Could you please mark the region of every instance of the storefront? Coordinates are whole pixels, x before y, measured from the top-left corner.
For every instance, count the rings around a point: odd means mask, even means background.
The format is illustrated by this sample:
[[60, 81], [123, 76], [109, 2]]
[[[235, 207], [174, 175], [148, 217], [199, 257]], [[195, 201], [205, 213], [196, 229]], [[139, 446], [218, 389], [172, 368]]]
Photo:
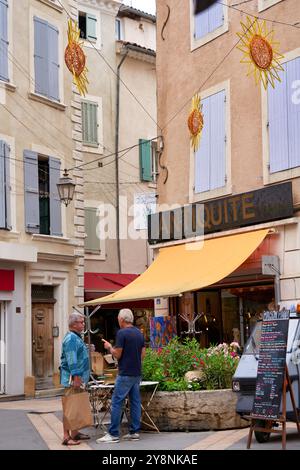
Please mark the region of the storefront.
[[[168, 298], [168, 307], [164, 313], [174, 317], [178, 335], [195, 335], [204, 346], [222, 341], [230, 342], [236, 340], [243, 345], [247, 339], [254, 324], [264, 310], [279, 304], [293, 310], [300, 295], [299, 275], [295, 275], [297, 268], [299, 220], [294, 214], [292, 195], [292, 184], [289, 182], [208, 202], [202, 205], [197, 203], [174, 210], [149, 215], [148, 240], [155, 252], [155, 260], [146, 272], [126, 287], [115, 293], [91, 302], [95, 304], [108, 305], [113, 302], [121, 302], [151, 298], [159, 298], [161, 302]], [[202, 317], [194, 322], [198, 313]], [[296, 286], [292, 293], [292, 285]]]

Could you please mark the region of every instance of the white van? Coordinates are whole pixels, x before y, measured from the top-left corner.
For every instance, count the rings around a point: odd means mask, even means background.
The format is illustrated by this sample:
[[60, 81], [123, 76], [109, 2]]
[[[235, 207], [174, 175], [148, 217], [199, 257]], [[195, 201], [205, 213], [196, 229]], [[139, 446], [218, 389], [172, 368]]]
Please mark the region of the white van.
[[[262, 321], [258, 321], [247, 342], [232, 380], [232, 390], [239, 394], [236, 409], [237, 413], [241, 416], [249, 416], [252, 410], [255, 392], [259, 353]], [[300, 377], [300, 316], [295, 313], [290, 313], [287, 347], [286, 362], [292, 384], [293, 391], [297, 409], [300, 409], [300, 389], [299, 385]], [[295, 421], [295, 415], [292, 405], [289, 391], [287, 394], [287, 404], [286, 408], [287, 414], [287, 419], [291, 421]], [[263, 443], [268, 441], [271, 433], [255, 432], [256, 441]]]

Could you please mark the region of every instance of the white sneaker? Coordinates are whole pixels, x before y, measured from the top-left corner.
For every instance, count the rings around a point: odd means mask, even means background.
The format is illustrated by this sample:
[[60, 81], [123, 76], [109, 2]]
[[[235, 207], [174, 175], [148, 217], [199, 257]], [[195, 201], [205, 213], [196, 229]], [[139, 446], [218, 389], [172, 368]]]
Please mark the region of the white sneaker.
[[96, 443], [112, 443], [112, 442], [116, 443], [120, 441], [119, 437], [117, 437], [113, 436], [108, 433], [102, 437], [96, 440]]
[[140, 439], [140, 435], [137, 433], [133, 433], [131, 434], [127, 434], [123, 436], [123, 440], [138, 440]]

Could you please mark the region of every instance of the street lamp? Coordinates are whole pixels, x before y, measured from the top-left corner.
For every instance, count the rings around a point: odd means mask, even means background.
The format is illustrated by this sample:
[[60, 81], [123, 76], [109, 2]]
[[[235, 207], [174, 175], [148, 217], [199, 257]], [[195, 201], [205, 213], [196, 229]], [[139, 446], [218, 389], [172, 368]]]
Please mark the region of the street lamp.
[[75, 184], [71, 178], [69, 178], [67, 170], [65, 168], [64, 172], [63, 177], [59, 179], [59, 182], [57, 183], [57, 187], [60, 200], [62, 202], [67, 206], [72, 201], [74, 194], [75, 188]]

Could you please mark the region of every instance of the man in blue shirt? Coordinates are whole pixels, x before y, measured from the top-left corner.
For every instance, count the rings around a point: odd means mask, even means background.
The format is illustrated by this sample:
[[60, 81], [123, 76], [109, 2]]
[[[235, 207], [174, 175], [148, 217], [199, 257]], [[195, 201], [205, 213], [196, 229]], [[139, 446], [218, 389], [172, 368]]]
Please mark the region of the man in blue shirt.
[[[61, 361], [60, 369], [61, 375], [61, 383], [65, 388], [65, 394], [69, 393], [70, 387], [74, 387], [75, 391], [80, 391], [81, 386], [87, 383], [89, 379], [90, 373], [89, 359], [87, 347], [81, 337], [81, 334], [84, 329], [84, 318], [81, 314], [74, 312], [69, 317], [69, 332], [65, 335], [62, 346]], [[63, 421], [63, 427], [64, 435], [62, 445], [76, 445], [80, 444], [80, 440], [87, 439], [90, 437], [77, 431], [71, 431], [66, 428], [64, 419]]]
[[102, 443], [119, 442], [119, 431], [124, 401], [128, 394], [130, 405], [130, 424], [129, 433], [123, 438], [127, 440], [138, 440], [139, 436], [141, 416], [141, 402], [140, 393], [141, 371], [142, 360], [145, 354], [144, 338], [140, 330], [133, 326], [134, 317], [131, 309], [123, 309], [119, 311], [118, 320], [120, 328], [117, 334], [115, 347], [113, 348], [111, 344], [104, 340], [104, 348], [108, 350], [118, 361], [118, 367], [119, 369], [112, 398], [111, 411], [111, 422], [108, 433], [101, 438], [96, 440], [97, 443]]

